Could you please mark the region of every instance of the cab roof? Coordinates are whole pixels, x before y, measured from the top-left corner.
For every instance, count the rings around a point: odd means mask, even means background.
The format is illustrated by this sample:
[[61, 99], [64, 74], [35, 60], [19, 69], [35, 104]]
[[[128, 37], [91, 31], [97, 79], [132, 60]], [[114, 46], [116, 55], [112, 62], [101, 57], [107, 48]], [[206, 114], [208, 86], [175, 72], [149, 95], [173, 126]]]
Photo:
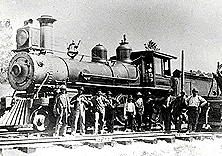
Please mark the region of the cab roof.
[[139, 57], [137, 56], [146, 55], [144, 56], [153, 54], [154, 57], [164, 58], [169, 59], [177, 59], [177, 57], [175, 56], [164, 53], [157, 51], [151, 51], [146, 50], [142, 51], [132, 51], [131, 54], [131, 59], [135, 59]]

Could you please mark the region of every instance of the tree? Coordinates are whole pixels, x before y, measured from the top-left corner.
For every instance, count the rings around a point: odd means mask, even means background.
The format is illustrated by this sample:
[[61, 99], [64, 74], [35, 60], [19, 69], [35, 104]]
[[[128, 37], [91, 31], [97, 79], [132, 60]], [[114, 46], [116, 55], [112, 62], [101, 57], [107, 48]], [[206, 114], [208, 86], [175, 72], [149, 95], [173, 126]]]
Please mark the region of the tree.
[[161, 49], [159, 48], [158, 48], [156, 43], [151, 40], [149, 42], [144, 44], [145, 48], [145, 49], [149, 51], [150, 50], [158, 51]]
[[0, 21], [0, 83], [4, 83], [7, 82], [7, 73], [9, 64], [9, 60], [12, 58], [13, 54], [11, 51], [13, 45], [12, 36], [12, 30], [13, 30], [9, 19], [4, 20]]

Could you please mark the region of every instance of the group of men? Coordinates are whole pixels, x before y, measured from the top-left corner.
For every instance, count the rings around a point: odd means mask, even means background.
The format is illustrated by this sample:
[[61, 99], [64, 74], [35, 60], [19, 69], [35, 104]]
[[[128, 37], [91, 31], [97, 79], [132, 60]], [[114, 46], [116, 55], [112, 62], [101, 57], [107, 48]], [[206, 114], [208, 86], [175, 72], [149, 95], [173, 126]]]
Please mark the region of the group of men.
[[137, 92], [136, 97], [137, 95], [135, 102], [132, 95], [128, 95], [128, 97], [125, 104], [124, 105], [124, 110], [125, 126], [125, 130], [127, 130], [128, 126], [131, 130], [132, 131], [142, 131], [142, 129], [141, 127], [143, 122], [144, 108], [144, 102], [142, 96], [143, 95], [139, 92]]
[[[116, 99], [112, 97], [112, 94], [109, 90], [105, 96], [100, 89], [89, 101], [83, 93], [85, 88], [80, 87], [77, 94], [69, 100], [68, 96], [66, 92], [66, 85], [60, 85], [60, 91], [55, 97], [54, 107], [53, 112], [56, 117], [55, 136], [66, 135], [66, 133], [68, 122], [68, 117], [70, 114], [72, 119], [71, 126], [71, 135], [76, 135], [78, 120], [80, 125], [80, 135], [85, 135], [85, 111], [90, 107], [93, 111], [95, 119], [94, 126], [94, 133], [96, 134], [103, 133], [105, 120], [108, 132], [113, 133], [114, 129], [115, 111], [116, 107], [119, 103]], [[188, 128], [189, 132], [195, 131], [197, 126], [198, 119], [200, 108], [204, 106], [207, 102], [204, 98], [198, 95], [198, 91], [193, 88], [191, 96], [187, 97], [183, 91], [182, 91], [180, 96], [177, 97], [173, 96], [173, 91], [169, 90], [166, 96], [160, 100], [161, 102], [161, 112], [164, 123], [165, 130], [168, 134], [171, 130], [171, 124], [172, 118], [175, 126], [178, 131], [182, 130], [181, 129], [181, 118], [183, 110], [187, 111], [188, 119]], [[129, 126], [132, 131], [142, 131], [142, 124], [144, 120], [144, 109], [149, 105], [150, 99], [144, 104], [141, 92], [137, 92], [135, 101], [132, 95], [128, 95], [127, 99], [124, 105], [125, 131]], [[152, 116], [147, 116], [150, 118]], [[151, 123], [148, 125], [151, 126]], [[152, 109], [152, 105], [150, 108]]]
[[[84, 87], [80, 87], [77, 94], [69, 100], [68, 96], [66, 93], [66, 86], [64, 85], [59, 86], [60, 92], [56, 95], [55, 99], [53, 112], [56, 117], [56, 121], [55, 136], [59, 136], [60, 135], [65, 137], [68, 123], [68, 117], [70, 114], [72, 119], [71, 126], [71, 135], [75, 136], [76, 134], [78, 121], [79, 121], [80, 127], [80, 135], [84, 135], [85, 133], [85, 112], [89, 107], [93, 108], [92, 110], [95, 116], [95, 120], [94, 131], [95, 134], [103, 133], [104, 128], [105, 112], [107, 112], [107, 116], [108, 116], [106, 121], [108, 130], [108, 132], [113, 133], [114, 127], [114, 114], [116, 106], [118, 102], [112, 96], [112, 92], [108, 91], [106, 96], [103, 94], [101, 90], [98, 90], [95, 95], [90, 100], [86, 98], [87, 97], [83, 94], [84, 90]], [[107, 109], [109, 111], [106, 111], [106, 107]]]
[[[182, 129], [182, 121], [186, 118], [184, 114], [186, 113], [188, 117], [188, 132], [193, 132], [197, 130], [198, 119], [201, 111], [201, 108], [207, 104], [206, 100], [198, 94], [198, 90], [194, 88], [192, 90], [192, 95], [188, 96], [186, 94], [183, 90], [179, 96], [173, 96], [174, 92], [172, 89], [168, 90], [168, 91], [165, 97], [157, 98], [156, 99], [152, 98], [150, 92], [147, 96], [145, 105], [142, 98], [142, 95], [139, 91], [137, 94], [137, 100], [133, 101], [132, 95], [129, 95], [124, 107], [124, 115], [126, 119], [125, 130], [129, 126], [132, 131], [141, 131], [141, 126], [143, 121], [145, 121], [145, 127], [150, 130], [154, 113], [159, 111], [162, 117], [165, 133], [171, 133], [171, 127], [174, 122], [175, 128], [180, 133]], [[148, 125], [146, 125], [146, 118], [148, 118]]]
[[[198, 94], [198, 90], [194, 88], [192, 90], [192, 95], [188, 96], [186, 94], [183, 90], [180, 95], [180, 96], [177, 97], [173, 96], [173, 90], [169, 90], [167, 95], [163, 101], [163, 106], [162, 113], [164, 124], [165, 129], [166, 133], [170, 133], [171, 129], [171, 121], [174, 123], [175, 127], [176, 130], [181, 131], [181, 123], [184, 117], [184, 113], [185, 111], [188, 117], [188, 132], [195, 132], [197, 129], [197, 127], [199, 115], [201, 112], [201, 108], [207, 104], [207, 102], [204, 98], [199, 95]], [[172, 120], [173, 118], [173, 122]]]

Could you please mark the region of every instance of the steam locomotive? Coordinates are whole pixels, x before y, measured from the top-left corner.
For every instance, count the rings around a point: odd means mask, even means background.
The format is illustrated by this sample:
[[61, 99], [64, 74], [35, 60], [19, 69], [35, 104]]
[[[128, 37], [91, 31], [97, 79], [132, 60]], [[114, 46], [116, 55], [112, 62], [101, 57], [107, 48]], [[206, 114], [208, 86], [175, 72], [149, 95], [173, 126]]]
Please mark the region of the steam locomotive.
[[[70, 98], [77, 93], [76, 89], [81, 86], [84, 86], [89, 98], [94, 94], [97, 89], [101, 89], [105, 92], [109, 90], [113, 93], [120, 102], [118, 106], [117, 119], [121, 124], [123, 121], [123, 106], [128, 94], [134, 94], [139, 91], [142, 92], [145, 100], [147, 94], [150, 93], [155, 97], [163, 97], [169, 89], [173, 88], [176, 96], [180, 91], [181, 72], [177, 69], [171, 76], [171, 60], [177, 57], [154, 50], [147, 49], [139, 51], [133, 51], [126, 39], [125, 34], [116, 50], [116, 55], [107, 59], [107, 49], [101, 44], [96, 45], [91, 51], [91, 61], [84, 61], [84, 56], [79, 54], [78, 47], [74, 42], [69, 45], [67, 53], [67, 57], [63, 57], [56, 55], [56, 50], [52, 50], [52, 32], [53, 24], [56, 20], [52, 16], [46, 15], [42, 15], [38, 20], [40, 24], [40, 29], [31, 27], [32, 20], [25, 21], [25, 26], [17, 30], [16, 40], [18, 49], [14, 50], [15, 56], [11, 59], [8, 70], [8, 77], [10, 85], [15, 91], [13, 95], [13, 99], [8, 111], [3, 113], [1, 127], [9, 128], [31, 127], [39, 131], [44, 131], [53, 128], [55, 119], [52, 112], [53, 103], [57, 88], [62, 84], [66, 84], [68, 88], [68, 94]], [[200, 91], [201, 95], [208, 95], [213, 96], [213, 90], [215, 90], [215, 85], [213, 77], [205, 74], [191, 73], [185, 73], [185, 81], [184, 88], [188, 95], [194, 86]], [[210, 105], [215, 105], [215, 100], [211, 97]], [[220, 106], [220, 97], [216, 102]], [[208, 109], [208, 114], [214, 114], [215, 110], [210, 113]], [[76, 58], [81, 55], [80, 59]]]

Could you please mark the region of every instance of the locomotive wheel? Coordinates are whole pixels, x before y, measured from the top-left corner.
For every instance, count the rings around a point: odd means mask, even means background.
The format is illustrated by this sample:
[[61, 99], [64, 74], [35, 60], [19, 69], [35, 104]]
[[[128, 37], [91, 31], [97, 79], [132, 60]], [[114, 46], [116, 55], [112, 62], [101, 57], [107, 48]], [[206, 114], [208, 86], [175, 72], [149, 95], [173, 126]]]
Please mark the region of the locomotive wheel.
[[126, 102], [128, 96], [126, 95], [120, 94], [116, 96], [116, 98], [119, 102], [119, 105], [117, 106], [116, 115], [116, 120], [117, 120], [119, 124], [124, 125], [125, 125], [124, 110], [124, 105]]
[[33, 128], [36, 131], [38, 131], [42, 132], [48, 130], [50, 126], [50, 121], [48, 112], [44, 110], [37, 110], [33, 112], [31, 122], [32, 120]]

